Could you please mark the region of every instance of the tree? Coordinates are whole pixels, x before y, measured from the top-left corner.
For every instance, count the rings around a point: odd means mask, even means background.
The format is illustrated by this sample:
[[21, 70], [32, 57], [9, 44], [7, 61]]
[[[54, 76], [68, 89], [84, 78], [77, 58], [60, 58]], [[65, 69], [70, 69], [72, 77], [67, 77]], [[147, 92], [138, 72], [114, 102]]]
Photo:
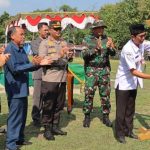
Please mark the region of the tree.
[[68, 12], [76, 12], [77, 10], [77, 8], [73, 8], [68, 5], [65, 4], [65, 5], [60, 6], [59, 11]]
[[52, 12], [54, 11], [50, 8], [49, 8], [42, 10], [38, 9], [33, 11], [34, 12]]
[[4, 43], [5, 41], [5, 32], [6, 22], [10, 19], [10, 15], [6, 12], [4, 12], [0, 17], [0, 43]]
[[84, 37], [89, 34], [89, 30], [87, 29], [82, 29], [82, 30], [72, 26], [73, 25], [68, 25], [64, 31], [63, 32], [63, 38], [67, 41], [72, 43], [78, 45], [82, 43]]
[[108, 27], [107, 31], [106, 29], [108, 35], [109, 35], [114, 39], [116, 44], [119, 49], [125, 44], [130, 37], [129, 30], [129, 26], [134, 23], [144, 23], [146, 19], [150, 17], [150, 10], [149, 12], [150, 6], [150, 0], [123, 0], [122, 2], [112, 5], [106, 5], [100, 9], [100, 14], [102, 18], [106, 23]]

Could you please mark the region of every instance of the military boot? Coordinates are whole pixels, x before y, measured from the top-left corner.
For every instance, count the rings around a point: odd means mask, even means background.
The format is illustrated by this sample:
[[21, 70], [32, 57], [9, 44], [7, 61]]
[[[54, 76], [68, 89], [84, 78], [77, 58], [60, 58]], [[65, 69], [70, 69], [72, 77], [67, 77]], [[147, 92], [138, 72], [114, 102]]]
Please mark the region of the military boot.
[[103, 123], [104, 124], [108, 127], [112, 127], [112, 123], [109, 119], [109, 115], [107, 114], [103, 114], [103, 121], [102, 119]]
[[57, 124], [53, 124], [52, 131], [53, 134], [56, 135], [67, 135], [67, 132], [65, 132], [60, 129], [59, 130], [59, 125]]
[[51, 129], [52, 131], [52, 125], [46, 125], [44, 126], [45, 130], [43, 136], [46, 138], [44, 139], [51, 140], [55, 140], [54, 134], [53, 136]]
[[90, 127], [90, 114], [85, 114], [85, 117], [83, 121], [83, 127], [86, 127], [84, 128], [89, 127]]

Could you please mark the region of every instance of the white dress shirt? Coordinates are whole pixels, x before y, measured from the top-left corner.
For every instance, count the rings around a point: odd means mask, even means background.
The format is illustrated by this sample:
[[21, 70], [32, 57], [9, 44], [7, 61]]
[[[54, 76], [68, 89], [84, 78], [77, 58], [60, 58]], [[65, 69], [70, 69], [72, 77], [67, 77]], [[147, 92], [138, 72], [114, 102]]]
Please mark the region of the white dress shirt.
[[116, 76], [115, 85], [115, 87], [116, 89], [119, 84], [119, 90], [130, 90], [137, 89], [138, 85], [142, 88], [143, 88], [143, 79], [132, 75], [130, 71], [131, 69], [135, 69], [141, 72], [142, 72], [142, 68], [144, 61], [144, 51], [150, 51], [150, 41], [145, 41], [138, 47], [134, 44], [132, 40], [129, 40], [123, 48], [121, 52], [121, 55], [119, 64]]

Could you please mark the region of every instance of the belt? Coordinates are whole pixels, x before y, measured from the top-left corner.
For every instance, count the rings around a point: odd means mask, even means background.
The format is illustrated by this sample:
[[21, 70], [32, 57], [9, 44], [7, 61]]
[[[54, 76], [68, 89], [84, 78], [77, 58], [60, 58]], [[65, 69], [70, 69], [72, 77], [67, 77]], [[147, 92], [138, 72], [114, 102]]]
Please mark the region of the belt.
[[90, 64], [85, 66], [90, 67], [94, 67], [103, 68], [109, 65], [106, 64]]
[[60, 66], [46, 66], [45, 69], [48, 70], [46, 69], [55, 70], [62, 70], [66, 67]]

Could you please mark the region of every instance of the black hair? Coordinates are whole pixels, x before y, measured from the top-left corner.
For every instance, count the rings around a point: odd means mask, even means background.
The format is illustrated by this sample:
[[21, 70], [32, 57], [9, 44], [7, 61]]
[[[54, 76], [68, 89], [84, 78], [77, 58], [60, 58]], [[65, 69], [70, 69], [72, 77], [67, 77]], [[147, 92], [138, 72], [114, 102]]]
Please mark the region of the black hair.
[[45, 22], [40, 22], [37, 27], [39, 31], [39, 29], [41, 29], [43, 25], [47, 26], [49, 25]]
[[133, 24], [129, 26], [130, 34], [135, 36], [146, 31], [146, 30], [143, 24]]

